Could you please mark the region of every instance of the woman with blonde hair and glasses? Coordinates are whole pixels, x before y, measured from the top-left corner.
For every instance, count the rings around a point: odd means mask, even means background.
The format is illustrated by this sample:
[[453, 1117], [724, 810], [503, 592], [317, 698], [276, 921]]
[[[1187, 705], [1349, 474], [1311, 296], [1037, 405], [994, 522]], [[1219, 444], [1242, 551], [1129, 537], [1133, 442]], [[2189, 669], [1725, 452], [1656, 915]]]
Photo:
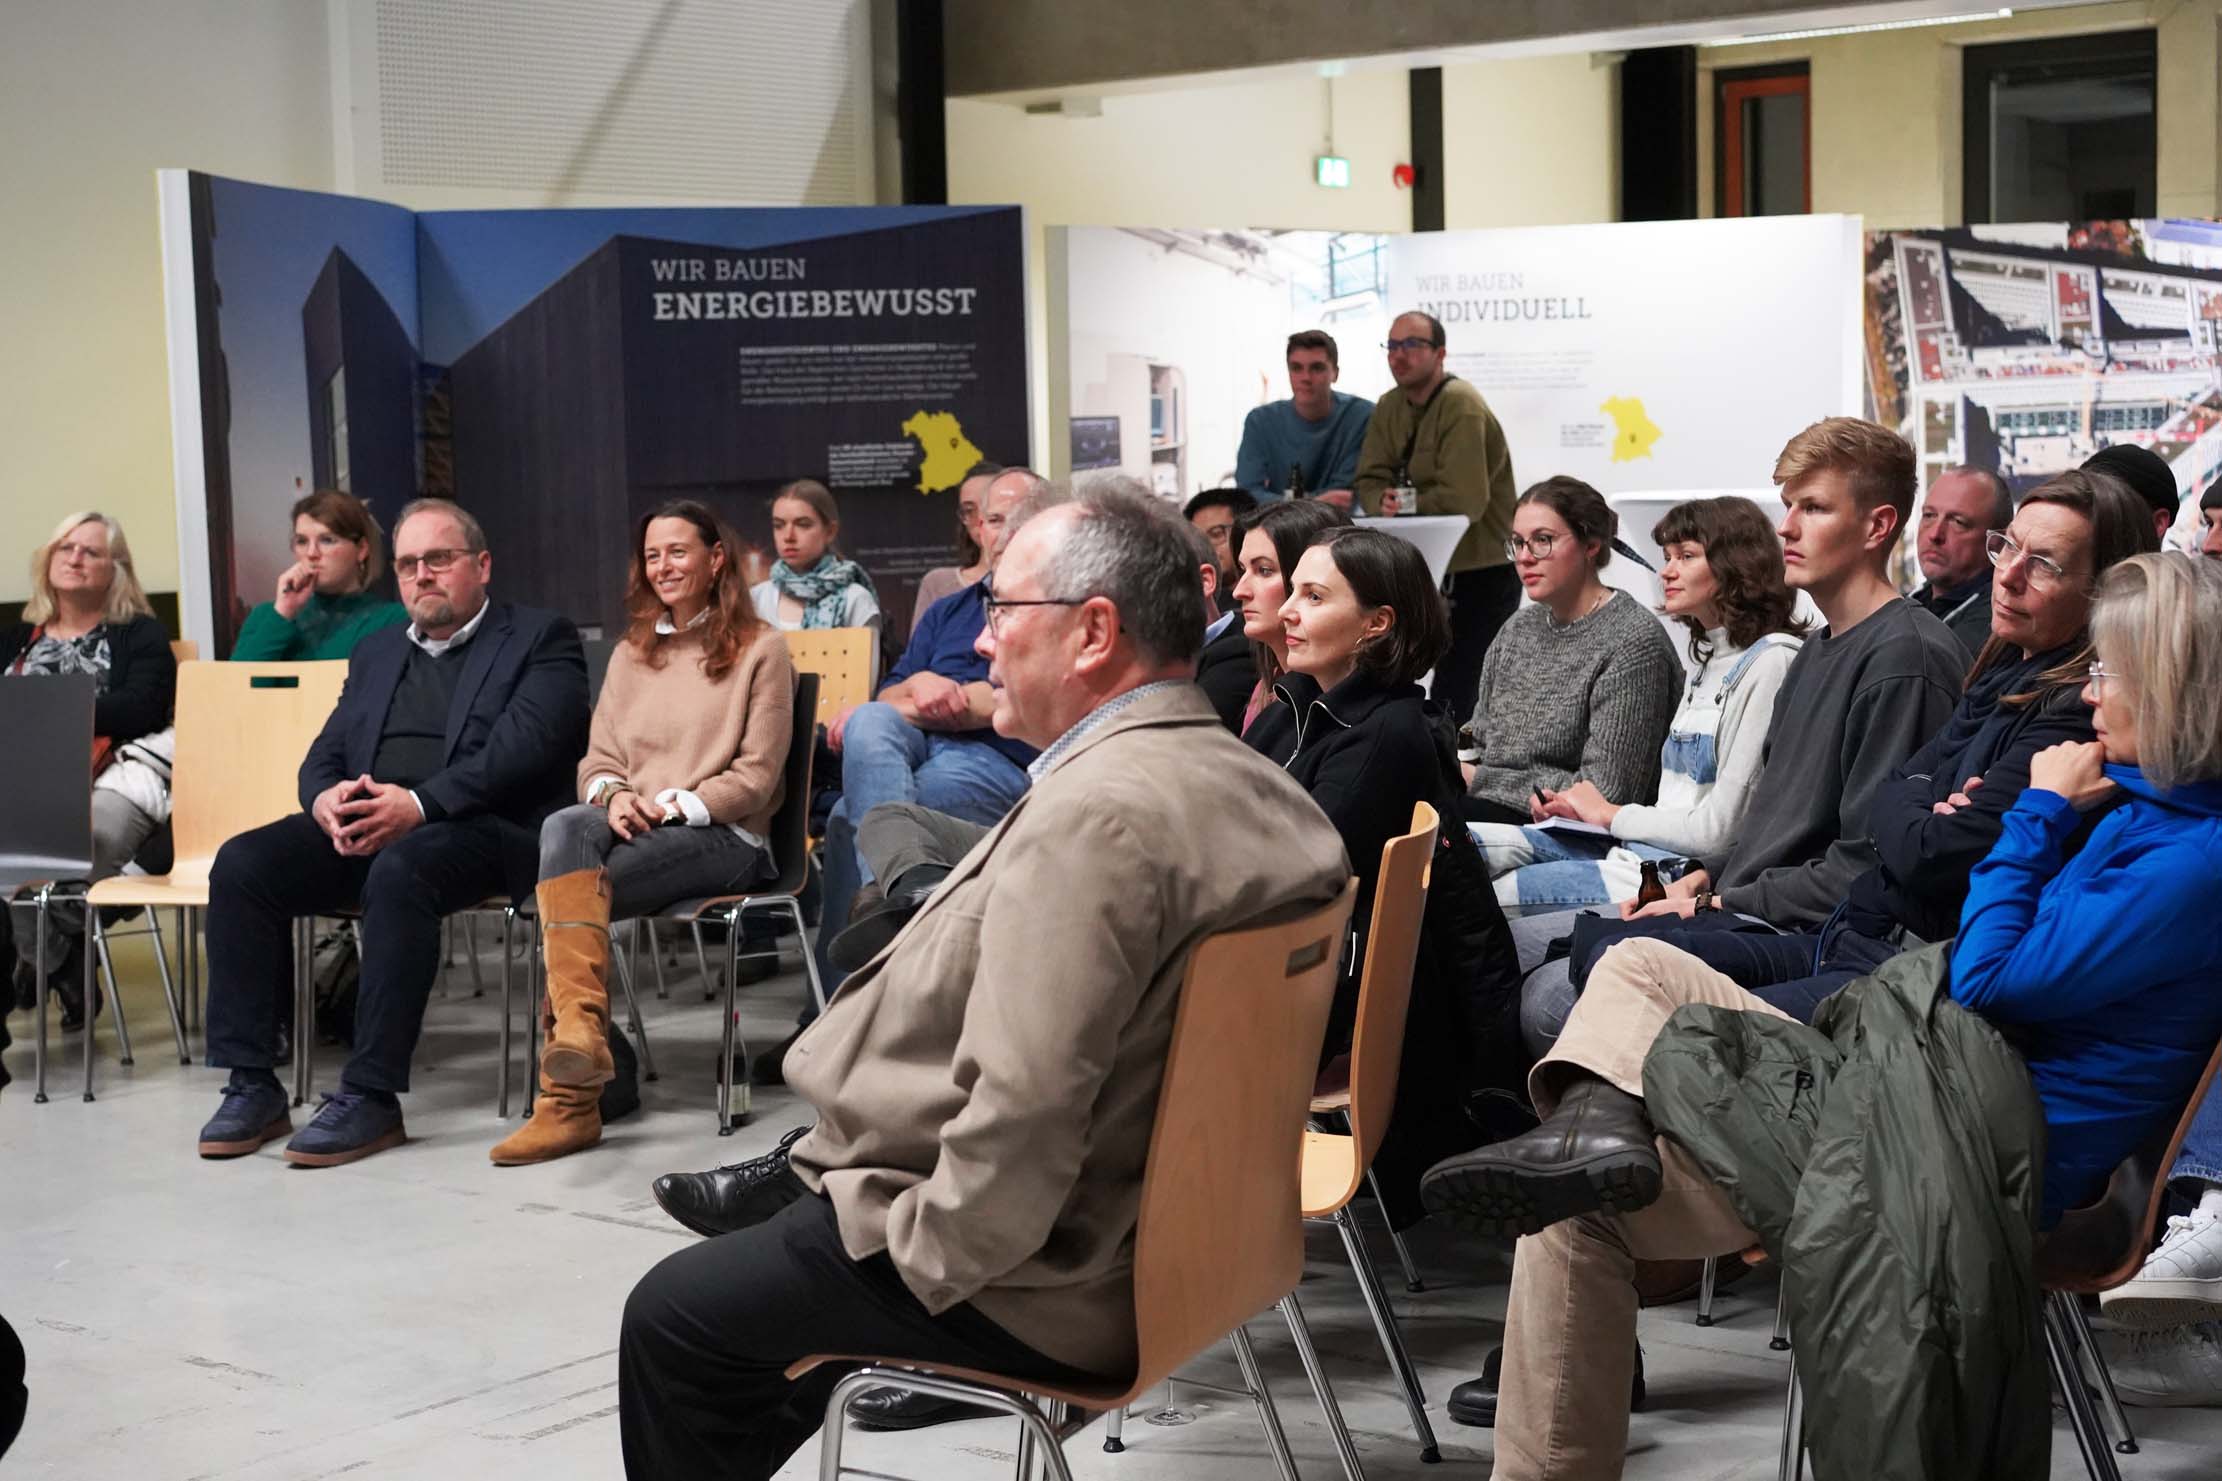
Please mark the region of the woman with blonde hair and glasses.
[[291, 510], [293, 563], [279, 576], [274, 599], [252, 609], [229, 655], [233, 661], [313, 661], [346, 659], [363, 636], [409, 621], [407, 609], [380, 588], [384, 562], [383, 535], [368, 506], [350, 494], [334, 490], [317, 490], [295, 503]]
[[[123, 747], [168, 728], [174, 706], [176, 667], [168, 637], [139, 584], [121, 524], [105, 514], [86, 510], [66, 517], [31, 558], [32, 595], [21, 620], [0, 629], [0, 679], [87, 673], [96, 679], [94, 742], [96, 772]], [[96, 787], [93, 799], [93, 881], [119, 872], [166, 817], [166, 787], [153, 810], [121, 791]], [[47, 912], [49, 983], [62, 1001], [62, 1028], [75, 1029], [86, 1019], [81, 990], [82, 910], [72, 905]], [[36, 1003], [36, 910], [19, 902], [13, 908], [17, 955], [16, 1003], [26, 1008]], [[37, 778], [18, 778], [18, 785], [38, 785]]]

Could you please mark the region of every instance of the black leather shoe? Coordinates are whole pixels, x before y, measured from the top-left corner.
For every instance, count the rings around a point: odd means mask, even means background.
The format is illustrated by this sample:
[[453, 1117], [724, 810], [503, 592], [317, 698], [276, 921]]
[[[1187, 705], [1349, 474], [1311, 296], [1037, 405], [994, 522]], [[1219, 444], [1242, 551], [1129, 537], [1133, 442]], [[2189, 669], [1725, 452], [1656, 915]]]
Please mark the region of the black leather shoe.
[[867, 1390], [852, 1401], [849, 1412], [858, 1428], [869, 1430], [911, 1430], [949, 1422], [999, 1416], [1002, 1411], [930, 1395], [884, 1387]]
[[1457, 1228], [1484, 1235], [1533, 1234], [1552, 1223], [1601, 1210], [1626, 1214], [1649, 1205], [1660, 1193], [1662, 1170], [1642, 1101], [1586, 1074], [1568, 1088], [1554, 1113], [1530, 1133], [1443, 1160], [1430, 1169], [1421, 1180], [1422, 1203], [1431, 1212], [1445, 1214]]
[[[1493, 1428], [1501, 1376], [1502, 1346], [1491, 1348], [1487, 1355], [1483, 1375], [1453, 1387], [1445, 1410], [1454, 1422], [1471, 1427]], [[1642, 1352], [1639, 1346], [1636, 1354], [1631, 1389], [1630, 1412], [1639, 1412], [1646, 1400]]]
[[790, 1167], [789, 1150], [810, 1128], [798, 1127], [785, 1134], [772, 1152], [742, 1162], [700, 1172], [665, 1174], [652, 1183], [652, 1192], [661, 1207], [673, 1219], [696, 1234], [711, 1237], [759, 1225], [809, 1192]]
[[[852, 917], [851, 924], [834, 938], [827, 950], [827, 960], [844, 974], [855, 972], [876, 957], [915, 916], [948, 871], [936, 869], [915, 868], [905, 873], [902, 885], [894, 893], [869, 910]], [[913, 877], [931, 873], [931, 879], [917, 880]]]

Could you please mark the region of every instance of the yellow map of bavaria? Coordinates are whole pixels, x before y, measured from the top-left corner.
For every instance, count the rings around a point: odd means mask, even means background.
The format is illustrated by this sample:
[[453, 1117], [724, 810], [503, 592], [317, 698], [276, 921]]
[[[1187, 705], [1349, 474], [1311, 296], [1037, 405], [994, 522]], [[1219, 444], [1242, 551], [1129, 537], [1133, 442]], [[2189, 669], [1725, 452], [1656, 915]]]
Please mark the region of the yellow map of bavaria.
[[921, 410], [911, 415], [901, 426], [902, 433], [917, 440], [924, 454], [917, 491], [926, 494], [957, 487], [969, 469], [984, 460], [981, 451], [967, 439], [957, 418], [949, 412], [928, 412]]
[[1616, 397], [1605, 400], [1600, 409], [1614, 420], [1616, 426], [1611, 449], [1611, 461], [1616, 463], [1651, 457], [1653, 444], [1662, 436], [1662, 431], [1649, 417], [1640, 398]]

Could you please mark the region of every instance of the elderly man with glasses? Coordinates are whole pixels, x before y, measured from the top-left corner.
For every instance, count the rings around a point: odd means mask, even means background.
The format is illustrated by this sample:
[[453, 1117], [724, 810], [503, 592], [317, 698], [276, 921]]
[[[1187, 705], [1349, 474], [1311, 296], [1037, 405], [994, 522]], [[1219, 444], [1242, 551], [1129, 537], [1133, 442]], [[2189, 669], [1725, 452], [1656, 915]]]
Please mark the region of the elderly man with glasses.
[[1385, 347], [1394, 386], [1375, 405], [1359, 456], [1354, 492], [1368, 514], [1465, 515], [1471, 523], [1449, 559], [1446, 591], [1451, 607], [1452, 645], [1434, 671], [1430, 695], [1461, 720], [1471, 713], [1477, 699], [1484, 656], [1498, 629], [1518, 606], [1520, 587], [1502, 547], [1510, 535], [1518, 491], [1505, 435], [1478, 388], [1447, 372], [1446, 336], [1441, 322], [1425, 312], [1410, 311], [1393, 320]]
[[[444, 917], [490, 898], [528, 899], [536, 881], [541, 822], [574, 801], [574, 767], [587, 742], [590, 711], [583, 649], [575, 626], [558, 614], [489, 600], [492, 559], [478, 521], [448, 500], [421, 499], [404, 508], [394, 533], [394, 567], [411, 623], [369, 635], [353, 649], [343, 696], [299, 770], [301, 812], [229, 840], [218, 853], [210, 877], [208, 1063], [231, 1071], [220, 1109], [199, 1134], [201, 1157], [242, 1157], [292, 1130], [287, 1094], [275, 1075], [283, 1010], [294, 971], [291, 930], [299, 917], [360, 911], [363, 949], [353, 1048], [336, 1091], [284, 1151], [287, 1162], [316, 1167], [353, 1163], [406, 1140], [398, 1094], [409, 1089], [411, 1060], [440, 956]], [[314, 1034], [313, 1024], [295, 1023], [294, 1035]]]
[[1919, 513], [1916, 556], [1925, 581], [1910, 598], [1943, 621], [1973, 661], [1991, 635], [1992, 564], [1986, 552], [1986, 537], [2005, 529], [2014, 517], [2014, 504], [2005, 482], [1994, 472], [1962, 465], [1938, 475], [1931, 484]]

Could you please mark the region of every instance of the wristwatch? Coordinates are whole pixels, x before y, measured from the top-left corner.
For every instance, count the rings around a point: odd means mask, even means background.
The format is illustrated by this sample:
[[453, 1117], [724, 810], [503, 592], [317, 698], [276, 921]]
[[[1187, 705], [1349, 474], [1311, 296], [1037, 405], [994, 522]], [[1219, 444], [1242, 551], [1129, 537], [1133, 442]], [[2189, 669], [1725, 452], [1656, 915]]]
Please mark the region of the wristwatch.
[[1709, 889], [1699, 892], [1695, 897], [1695, 910], [1717, 910], [1721, 908], [1718, 895]]

